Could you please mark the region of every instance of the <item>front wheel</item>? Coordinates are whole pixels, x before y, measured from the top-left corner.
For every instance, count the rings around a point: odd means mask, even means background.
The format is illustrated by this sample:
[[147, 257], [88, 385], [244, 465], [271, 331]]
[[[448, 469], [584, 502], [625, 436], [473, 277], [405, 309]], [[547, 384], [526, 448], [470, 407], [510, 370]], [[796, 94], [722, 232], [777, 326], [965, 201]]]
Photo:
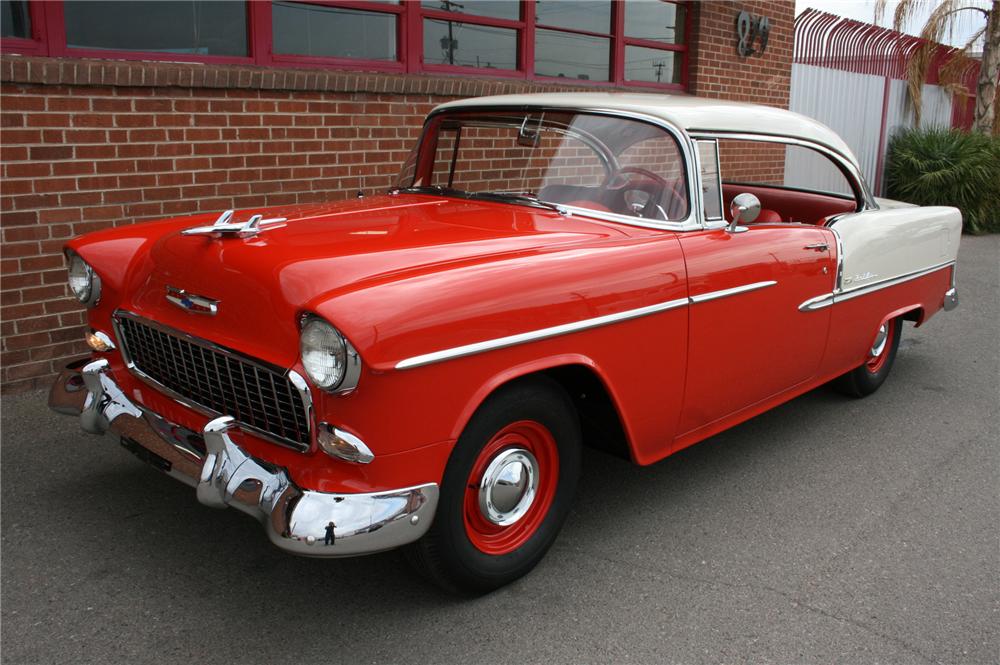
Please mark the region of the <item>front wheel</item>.
[[467, 593], [484, 593], [514, 581], [534, 568], [554, 541], [568, 513], [579, 475], [581, 439], [578, 417], [568, 396], [556, 383], [540, 378], [504, 386], [480, 407], [457, 442], [445, 470], [435, 520], [425, 537], [408, 548], [408, 558], [425, 577], [448, 590]]
[[902, 330], [902, 318], [898, 317], [882, 324], [876, 333], [872, 346], [868, 352], [866, 360], [862, 365], [834, 380], [834, 385], [840, 392], [853, 397], [864, 397], [873, 393], [883, 384], [889, 374], [897, 353]]

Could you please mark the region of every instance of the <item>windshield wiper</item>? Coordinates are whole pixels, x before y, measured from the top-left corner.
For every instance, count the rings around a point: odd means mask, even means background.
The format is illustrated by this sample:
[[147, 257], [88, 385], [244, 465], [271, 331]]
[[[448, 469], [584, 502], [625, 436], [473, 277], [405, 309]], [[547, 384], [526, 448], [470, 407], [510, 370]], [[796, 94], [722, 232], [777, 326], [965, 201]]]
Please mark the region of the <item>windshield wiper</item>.
[[551, 210], [565, 216], [569, 214], [568, 210], [562, 205], [542, 200], [532, 193], [499, 192], [495, 191], [475, 192], [440, 186], [411, 186], [413, 187], [394, 188], [389, 190], [389, 194], [406, 193], [444, 195], [467, 199], [485, 199], [506, 202], [521, 203]]
[[457, 196], [467, 198], [469, 193], [462, 190], [440, 186], [414, 186], [410, 187], [396, 187], [389, 190], [389, 194], [407, 193], [424, 194], [433, 194]]
[[529, 193], [497, 192], [477, 192], [472, 195], [477, 198], [482, 198], [514, 202], [523, 203], [552, 210], [564, 216], [569, 214], [568, 210], [562, 205], [546, 201], [539, 199], [536, 195]]

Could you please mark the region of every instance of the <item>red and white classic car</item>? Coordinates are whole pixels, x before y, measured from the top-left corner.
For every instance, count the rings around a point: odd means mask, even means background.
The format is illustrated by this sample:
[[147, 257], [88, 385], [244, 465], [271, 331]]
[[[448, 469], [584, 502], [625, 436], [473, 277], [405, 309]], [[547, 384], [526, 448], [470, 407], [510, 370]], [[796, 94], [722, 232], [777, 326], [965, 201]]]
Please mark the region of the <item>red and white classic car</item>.
[[784, 110], [687, 97], [610, 93], [487, 97], [444, 104], [432, 112], [395, 188], [388, 193], [329, 204], [218, 213], [115, 228], [74, 239], [67, 247], [71, 291], [88, 307], [91, 356], [69, 365], [50, 391], [51, 407], [78, 415], [87, 433], [116, 432], [125, 448], [195, 489], [200, 502], [215, 507], [234, 506], [260, 519], [274, 545], [294, 554], [331, 557], [371, 553], [406, 545], [412, 561], [431, 579], [452, 589], [482, 593], [527, 573], [551, 546], [572, 504], [583, 443], [597, 444], [645, 466], [829, 381], [859, 398], [878, 389], [891, 370], [904, 321], [922, 322], [957, 303], [954, 272], [962, 219], [953, 208], [920, 208], [873, 198], [847, 145], [826, 126]]

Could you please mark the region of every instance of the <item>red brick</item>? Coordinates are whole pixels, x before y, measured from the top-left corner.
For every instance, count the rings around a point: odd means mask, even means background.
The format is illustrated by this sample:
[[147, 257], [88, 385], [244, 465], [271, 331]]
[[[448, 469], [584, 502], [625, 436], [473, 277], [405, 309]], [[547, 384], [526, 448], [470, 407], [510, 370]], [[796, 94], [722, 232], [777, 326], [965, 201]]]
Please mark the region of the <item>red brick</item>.
[[114, 120], [116, 116], [104, 113], [90, 113], [88, 114], [82, 113], [72, 115], [72, 127], [111, 127], [115, 126]]
[[[68, 208], [64, 207], [53, 209], [39, 211], [39, 222], [42, 224], [50, 224], [62, 222], [70, 222], [80, 220], [82, 212], [80, 208]], [[51, 231], [57, 227], [44, 227]], [[65, 206], [65, 196], [62, 201]]]
[[9, 381], [31, 377], [35, 377], [44, 376], [51, 373], [51, 362], [37, 362], [21, 365], [5, 367], [5, 378]]
[[55, 315], [48, 315], [25, 319], [17, 320], [15, 324], [18, 334], [35, 333], [35, 332], [46, 331], [59, 326], [59, 316]]
[[82, 98], [48, 97], [47, 102], [47, 109], [50, 111], [64, 112], [65, 111], [90, 111], [90, 104], [89, 100]]
[[71, 161], [69, 162], [59, 162], [52, 164], [52, 174], [57, 176], [68, 175], [75, 175], [93, 173], [95, 169], [94, 163], [87, 161]]

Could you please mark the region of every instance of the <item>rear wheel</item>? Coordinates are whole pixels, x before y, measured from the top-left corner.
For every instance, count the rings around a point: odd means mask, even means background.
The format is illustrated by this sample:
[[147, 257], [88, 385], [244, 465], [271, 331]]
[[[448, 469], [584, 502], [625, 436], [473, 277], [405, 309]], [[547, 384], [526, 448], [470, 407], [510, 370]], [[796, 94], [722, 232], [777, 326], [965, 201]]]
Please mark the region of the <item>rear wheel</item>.
[[580, 425], [570, 399], [559, 386], [545, 379], [534, 379], [503, 387], [480, 407], [457, 442], [445, 471], [435, 520], [425, 537], [408, 548], [409, 559], [424, 576], [448, 590], [467, 593], [484, 593], [509, 583], [527, 573], [539, 562], [554, 541], [568, 513], [580, 468]]
[[856, 397], [864, 397], [873, 393], [883, 384], [890, 372], [897, 352], [902, 330], [902, 318], [898, 317], [882, 324], [877, 331], [865, 362], [858, 367], [835, 380], [834, 385], [841, 393]]

